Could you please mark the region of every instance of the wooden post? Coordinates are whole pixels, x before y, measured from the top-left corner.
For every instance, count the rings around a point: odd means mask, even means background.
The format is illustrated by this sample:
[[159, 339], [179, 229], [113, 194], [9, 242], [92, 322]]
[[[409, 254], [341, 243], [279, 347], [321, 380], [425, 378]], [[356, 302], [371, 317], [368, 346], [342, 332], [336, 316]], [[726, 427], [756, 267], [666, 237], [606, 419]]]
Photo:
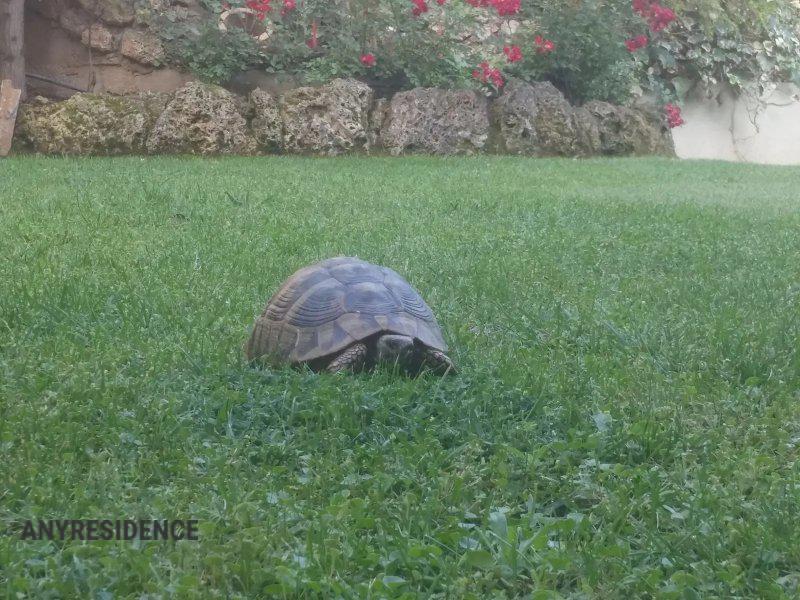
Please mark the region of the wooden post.
[[22, 100], [26, 97], [24, 49], [24, 0], [0, 0], [0, 80], [9, 79], [13, 87], [21, 91]]
[[9, 79], [4, 79], [0, 84], [0, 157], [4, 157], [8, 155], [11, 147], [17, 112], [21, 94], [21, 90], [14, 87]]

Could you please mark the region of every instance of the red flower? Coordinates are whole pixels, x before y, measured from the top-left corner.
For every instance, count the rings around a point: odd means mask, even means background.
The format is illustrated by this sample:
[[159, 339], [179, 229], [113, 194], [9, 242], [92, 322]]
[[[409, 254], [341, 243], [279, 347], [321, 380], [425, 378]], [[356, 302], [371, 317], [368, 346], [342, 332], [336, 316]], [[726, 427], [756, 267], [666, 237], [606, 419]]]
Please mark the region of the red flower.
[[506, 46], [503, 50], [509, 62], [512, 63], [522, 60], [522, 55], [521, 50], [518, 46], [514, 46], [510, 47]]
[[521, 0], [489, 0], [489, 2], [496, 10], [500, 16], [504, 16], [516, 14], [520, 9]]
[[286, 15], [287, 13], [296, 10], [296, 0], [283, 0], [283, 7], [281, 13], [282, 15]]
[[544, 39], [541, 35], [537, 35], [534, 40], [534, 42], [537, 47], [537, 53], [542, 54], [546, 54], [552, 52], [555, 48], [554, 42], [548, 39]]
[[313, 49], [318, 46], [317, 31], [317, 25], [316, 21], [312, 23], [311, 30], [311, 38], [305, 42], [309, 48]]
[[651, 7], [653, 3], [653, 0], [632, 0], [632, 8], [634, 12], [645, 18], [649, 17], [651, 13]]
[[676, 19], [676, 15], [672, 9], [663, 6], [656, 0], [632, 0], [632, 10], [648, 21], [649, 28], [654, 32], [659, 32], [666, 28], [670, 23]]
[[270, 0], [247, 0], [246, 6], [257, 13], [258, 13], [257, 17], [259, 20], [263, 20], [264, 14], [271, 11]]
[[414, 8], [412, 10], [412, 14], [418, 17], [423, 13], [428, 12], [429, 8], [427, 4], [426, 0], [411, 0], [412, 4], [414, 4]]
[[671, 103], [667, 103], [664, 108], [664, 111], [667, 117], [668, 124], [670, 128], [682, 126], [685, 122], [681, 114], [681, 109], [677, 106]]
[[634, 38], [626, 40], [625, 44], [627, 48], [631, 53], [643, 47], [647, 46], [649, 40], [646, 35], [640, 35]]
[[491, 82], [495, 87], [499, 88], [504, 85], [504, 79], [500, 70], [496, 68], [491, 67], [488, 62], [484, 61], [478, 65], [480, 69], [473, 69], [472, 76], [483, 83], [487, 83]]
[[376, 62], [375, 56], [371, 53], [367, 53], [360, 56], [360, 62], [365, 66], [369, 68], [374, 66]]
[[[490, 6], [494, 8], [500, 16], [504, 16], [516, 14], [520, 9], [521, 0], [464, 0], [470, 5], [477, 8], [485, 8]], [[442, 5], [444, 2], [440, 2]]]
[[676, 14], [671, 9], [655, 4], [652, 8], [648, 23], [652, 32], [659, 32], [666, 28], [670, 23], [676, 19]]
[[443, 5], [446, 3], [446, 0], [436, 0], [438, 5], [442, 6]]

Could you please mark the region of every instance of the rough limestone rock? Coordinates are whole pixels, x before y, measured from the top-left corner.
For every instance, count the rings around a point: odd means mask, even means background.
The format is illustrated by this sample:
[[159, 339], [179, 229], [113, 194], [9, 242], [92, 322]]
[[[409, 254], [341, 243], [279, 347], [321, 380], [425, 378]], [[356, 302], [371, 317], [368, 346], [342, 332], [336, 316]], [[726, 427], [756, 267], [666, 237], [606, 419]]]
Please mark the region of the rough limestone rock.
[[390, 101], [386, 98], [380, 98], [375, 101], [372, 109], [369, 114], [368, 143], [369, 148], [379, 147], [381, 143], [380, 138], [380, 133], [387, 116]]
[[165, 61], [166, 56], [164, 48], [159, 38], [152, 34], [142, 31], [132, 29], [128, 29], [123, 33], [120, 47], [120, 51], [123, 56], [141, 64], [151, 66], [157, 66], [161, 64]]
[[579, 154], [578, 137], [572, 107], [560, 92], [549, 82], [528, 83], [517, 80], [510, 80], [506, 86], [502, 95], [492, 103], [492, 118], [496, 139], [493, 145], [496, 150], [505, 153], [541, 156], [573, 156]]
[[381, 130], [381, 145], [395, 155], [407, 152], [420, 152], [436, 154], [473, 154], [483, 149], [488, 139], [490, 124], [487, 98], [475, 92], [466, 90], [450, 90], [435, 88], [418, 88], [395, 94], [390, 103]]
[[574, 125], [572, 107], [557, 88], [548, 82], [538, 82], [532, 85], [537, 107], [535, 121], [536, 133], [541, 155], [574, 156], [577, 152], [577, 135]]
[[104, 26], [100, 24], [94, 24], [81, 32], [81, 42], [86, 46], [101, 52], [110, 52], [114, 50], [116, 43], [113, 33]]
[[78, 0], [78, 4], [88, 12], [98, 17], [107, 24], [118, 26], [123, 26], [128, 25], [133, 22], [135, 15], [135, 3], [130, 0]]
[[263, 149], [267, 151], [281, 151], [283, 144], [283, 126], [278, 103], [275, 97], [260, 88], [257, 88], [250, 93], [249, 100], [249, 112], [252, 117], [250, 127], [257, 143]]
[[280, 108], [284, 134], [284, 147], [288, 152], [333, 155], [365, 149], [368, 143], [368, 120], [373, 98], [373, 90], [364, 83], [354, 80], [337, 79], [326, 85], [319, 87], [301, 87], [287, 92], [280, 97]]
[[83, 33], [86, 29], [88, 24], [83, 16], [76, 11], [68, 8], [65, 8], [55, 16], [56, 18], [63, 29], [77, 36], [83, 37]]
[[159, 117], [147, 142], [147, 150], [152, 153], [170, 153], [207, 155], [220, 154], [253, 154], [256, 149], [256, 141], [249, 132], [246, 120], [239, 110], [239, 102], [235, 96], [221, 87], [197, 82], [192, 82], [176, 91], [163, 112]]
[[18, 119], [18, 134], [23, 144], [38, 152], [46, 154], [94, 155], [110, 155], [143, 153], [148, 134], [166, 103], [166, 96], [151, 93], [122, 97], [105, 94], [80, 93], [63, 102], [51, 102], [41, 99], [23, 106]]
[[[149, 94], [120, 97], [108, 94], [78, 94], [63, 103], [37, 99], [23, 106], [18, 117], [19, 147], [49, 154], [109, 155], [138, 153], [253, 154], [260, 152], [285, 152], [333, 155], [382, 147], [392, 153], [471, 154], [487, 149], [512, 154], [568, 156], [674, 154], [673, 140], [658, 107], [648, 110], [595, 101], [573, 108], [551, 84], [509, 81], [502, 96], [490, 105], [485, 97], [473, 91], [420, 88], [373, 101], [373, 92], [367, 85], [353, 80], [336, 80], [322, 87], [301, 87], [285, 93], [279, 99], [259, 87], [243, 98], [217, 86], [193, 82], [171, 95]], [[92, 46], [103, 39], [93, 29]]]
[[586, 108], [582, 107], [574, 107], [572, 116], [574, 129], [576, 134], [576, 155], [584, 157], [597, 155], [601, 154], [602, 147], [599, 122]]
[[660, 118], [656, 118], [640, 111], [600, 101], [592, 101], [583, 106], [598, 122], [602, 154], [611, 155], [644, 155], [655, 154], [674, 155], [674, 147], [672, 137], [667, 127]]

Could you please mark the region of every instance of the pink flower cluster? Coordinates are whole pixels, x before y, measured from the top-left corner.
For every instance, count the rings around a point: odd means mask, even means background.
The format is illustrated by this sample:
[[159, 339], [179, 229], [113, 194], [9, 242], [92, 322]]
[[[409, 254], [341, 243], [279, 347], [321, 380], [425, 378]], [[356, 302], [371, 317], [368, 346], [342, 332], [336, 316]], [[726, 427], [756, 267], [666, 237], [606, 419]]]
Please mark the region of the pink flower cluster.
[[648, 45], [649, 41], [647, 35], [643, 34], [633, 38], [626, 40], [625, 44], [627, 48], [630, 52], [635, 52], [635, 51]]
[[541, 35], [537, 35], [534, 40], [534, 42], [537, 47], [537, 53], [542, 54], [547, 54], [555, 50], [555, 45], [553, 41], [548, 39], [544, 39]]
[[500, 16], [506, 16], [513, 15], [519, 12], [521, 4], [521, 0], [464, 0], [473, 7], [491, 7], [495, 9]]
[[500, 16], [504, 16], [513, 15], [519, 12], [521, 3], [521, 0], [490, 0], [490, 4], [494, 7]]
[[415, 16], [419, 16], [429, 10], [426, 0], [410, 0], [414, 6], [412, 9], [412, 14]]
[[484, 83], [490, 83], [499, 88], [504, 85], [504, 79], [500, 70], [496, 68], [491, 67], [488, 62], [485, 61], [479, 64], [479, 68], [472, 71], [472, 77]]
[[681, 113], [681, 109], [677, 106], [671, 103], [667, 103], [664, 108], [664, 111], [667, 117], [668, 124], [670, 128], [678, 127], [686, 123], [685, 122]]
[[360, 62], [365, 66], [369, 68], [374, 66], [376, 63], [376, 59], [373, 53], [366, 53], [360, 56]]
[[[259, 21], [263, 21], [266, 17], [266, 14], [272, 10], [271, 1], [273, 0], [246, 0], [246, 7], [256, 12], [256, 17]], [[281, 10], [281, 15], [285, 15], [290, 12], [296, 10], [296, 0], [283, 0], [283, 6]], [[231, 7], [227, 4], [222, 6], [227, 10]]]
[[311, 38], [306, 41], [306, 45], [311, 49], [317, 48], [318, 44], [318, 25], [316, 21], [313, 21], [311, 28]]
[[522, 60], [522, 54], [521, 49], [517, 46], [506, 46], [502, 49], [507, 58], [508, 62], [513, 63]]
[[673, 10], [663, 6], [656, 0], [632, 0], [632, 7], [635, 12], [648, 21], [649, 28], [654, 32], [658, 32], [664, 30], [670, 23], [676, 19], [676, 15]]
[[266, 17], [266, 13], [270, 12], [273, 9], [270, 5], [271, 0], [247, 0], [245, 5], [256, 13], [256, 17], [259, 21], [263, 21]]
[[[414, 6], [412, 9], [412, 14], [417, 17], [424, 13], [428, 12], [429, 8], [428, 3], [427, 5], [428, 0], [410, 0]], [[447, 0], [436, 0], [436, 2], [439, 6], [443, 6]]]

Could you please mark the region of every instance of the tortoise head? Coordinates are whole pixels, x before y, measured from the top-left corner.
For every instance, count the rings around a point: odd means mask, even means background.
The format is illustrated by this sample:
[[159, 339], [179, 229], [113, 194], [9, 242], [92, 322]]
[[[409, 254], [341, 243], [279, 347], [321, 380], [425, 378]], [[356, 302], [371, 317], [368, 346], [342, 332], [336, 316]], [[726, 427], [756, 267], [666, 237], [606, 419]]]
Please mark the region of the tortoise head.
[[408, 374], [417, 375], [427, 369], [436, 374], [453, 374], [457, 372], [452, 361], [443, 352], [427, 346], [419, 340], [409, 336], [394, 334], [383, 334], [376, 339], [376, 361], [391, 367], [395, 367]]
[[412, 337], [403, 335], [385, 334], [378, 337], [376, 343], [376, 358], [378, 362], [392, 366], [396, 365], [403, 370], [413, 370], [418, 367], [420, 360], [417, 345]]

